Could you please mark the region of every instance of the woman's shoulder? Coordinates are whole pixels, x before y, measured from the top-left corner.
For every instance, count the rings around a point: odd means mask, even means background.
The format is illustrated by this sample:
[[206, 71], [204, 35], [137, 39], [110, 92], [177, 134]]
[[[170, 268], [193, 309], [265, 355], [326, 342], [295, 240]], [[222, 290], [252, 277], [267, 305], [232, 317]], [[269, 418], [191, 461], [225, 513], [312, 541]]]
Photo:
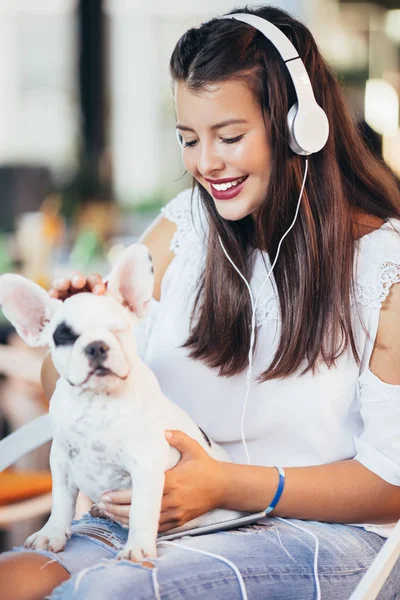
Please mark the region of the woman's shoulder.
[[400, 282], [400, 218], [390, 218], [374, 230], [364, 234], [356, 241], [355, 280], [355, 296], [357, 301], [366, 306], [373, 308], [381, 308], [382, 304], [386, 299], [393, 284]]
[[[151, 253], [154, 271], [154, 291], [153, 296], [156, 300], [160, 300], [162, 292], [166, 287], [167, 273], [171, 272], [170, 266], [174, 265], [173, 270], [188, 271], [184, 263], [188, 262], [185, 257], [190, 256], [191, 270], [193, 280], [197, 277], [199, 259], [202, 254], [201, 238], [198, 232], [204, 227], [204, 219], [201, 213], [200, 202], [197, 193], [187, 189], [180, 193], [166, 204], [161, 210], [158, 216], [143, 233], [138, 241], [147, 246]], [[179, 254], [183, 260], [174, 260]], [[187, 248], [190, 250], [181, 252]]]
[[208, 224], [201, 201], [198, 190], [186, 189], [168, 202], [161, 210], [161, 217], [174, 225], [173, 234], [169, 241], [169, 250], [174, 259], [170, 261], [170, 266], [163, 281], [163, 290], [166, 290], [173, 279], [177, 284], [181, 294], [186, 287], [189, 294], [194, 294], [197, 289], [205, 265]]
[[185, 189], [174, 198], [167, 203], [161, 210], [161, 214], [176, 225], [176, 231], [171, 241], [170, 248], [175, 254], [179, 254], [181, 250], [193, 246], [193, 244], [204, 246], [207, 233], [207, 221], [198, 191], [197, 189]]

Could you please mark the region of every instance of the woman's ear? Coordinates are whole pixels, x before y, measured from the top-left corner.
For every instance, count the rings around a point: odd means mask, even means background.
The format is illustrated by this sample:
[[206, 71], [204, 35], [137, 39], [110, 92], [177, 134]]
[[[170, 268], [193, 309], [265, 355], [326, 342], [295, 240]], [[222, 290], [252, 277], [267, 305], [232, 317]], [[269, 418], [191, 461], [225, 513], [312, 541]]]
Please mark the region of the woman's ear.
[[62, 305], [61, 301], [50, 297], [44, 289], [37, 284], [22, 276], [14, 274], [5, 274], [0, 277], [0, 305], [3, 312], [6, 317], [12, 324], [22, 339], [30, 346], [44, 346], [48, 344], [47, 337], [48, 326], [56, 310]]
[[141, 244], [133, 244], [124, 251], [113, 268], [108, 278], [107, 289], [107, 294], [111, 295], [140, 318], [144, 317], [147, 315], [153, 291], [154, 281], [154, 270], [151, 255], [147, 247]]

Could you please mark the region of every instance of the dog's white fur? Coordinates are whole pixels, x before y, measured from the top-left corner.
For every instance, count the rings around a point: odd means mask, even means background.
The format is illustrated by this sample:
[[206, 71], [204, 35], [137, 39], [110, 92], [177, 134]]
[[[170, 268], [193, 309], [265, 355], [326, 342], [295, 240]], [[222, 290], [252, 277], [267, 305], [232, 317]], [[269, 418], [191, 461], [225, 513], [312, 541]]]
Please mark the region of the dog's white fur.
[[[228, 456], [221, 447], [212, 442], [210, 447], [197, 426], [187, 414], [163, 394], [154, 375], [137, 354], [134, 329], [138, 319], [146, 316], [153, 289], [153, 271], [150, 253], [145, 246], [136, 243], [124, 252], [110, 274], [107, 292], [103, 297], [81, 292], [63, 302], [52, 298], [40, 287], [22, 276], [8, 274], [0, 277], [0, 303], [4, 313], [29, 345], [50, 346], [53, 363], [60, 375], [49, 409], [54, 427], [54, 436], [50, 457], [53, 486], [53, 502], [51, 516], [42, 529], [28, 538], [25, 545], [38, 549], [47, 548], [57, 553], [63, 549], [69, 536], [79, 489], [97, 503], [106, 491], [133, 487], [127, 544], [118, 556], [133, 560], [156, 557], [156, 541], [164, 482], [164, 472], [178, 463], [180, 453], [168, 444], [164, 435], [166, 429], [181, 430], [193, 438], [215, 459], [228, 462]], [[183, 529], [231, 519], [243, 514], [235, 511], [215, 510], [186, 524]], [[102, 362], [97, 362], [90, 350], [92, 342], [107, 344], [97, 351], [104, 354]], [[102, 366], [109, 371], [101, 371]]]

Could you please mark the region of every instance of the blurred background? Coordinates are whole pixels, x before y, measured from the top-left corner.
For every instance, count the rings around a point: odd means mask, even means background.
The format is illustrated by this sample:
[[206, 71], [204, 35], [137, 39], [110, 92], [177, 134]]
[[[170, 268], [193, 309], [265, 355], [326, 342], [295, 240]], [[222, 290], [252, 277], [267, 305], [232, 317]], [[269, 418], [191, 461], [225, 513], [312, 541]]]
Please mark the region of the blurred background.
[[[191, 184], [185, 173], [175, 135], [175, 117], [168, 71], [169, 57], [178, 38], [186, 29], [241, 5], [230, 0], [152, 0], [0, 0], [0, 272], [20, 272], [48, 288], [53, 277], [78, 269], [86, 273], [95, 270], [105, 275], [123, 248], [136, 240], [166, 201]], [[400, 0], [353, 2], [334, 0], [289, 0], [272, 2], [305, 22], [342, 82], [350, 109], [370, 146], [400, 178], [399, 94], [400, 90]], [[42, 522], [50, 508], [51, 479], [48, 473], [48, 445], [28, 455], [8, 471], [0, 474], [0, 551], [20, 543]], [[0, 438], [49, 409], [38, 382], [43, 349], [28, 349], [0, 317]]]

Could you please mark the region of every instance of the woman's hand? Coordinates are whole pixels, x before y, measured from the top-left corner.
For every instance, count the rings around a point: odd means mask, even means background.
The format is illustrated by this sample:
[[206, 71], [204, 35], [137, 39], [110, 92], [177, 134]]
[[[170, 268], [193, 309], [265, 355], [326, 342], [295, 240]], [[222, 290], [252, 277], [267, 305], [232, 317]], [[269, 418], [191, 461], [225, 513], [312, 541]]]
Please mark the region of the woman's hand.
[[105, 294], [106, 286], [101, 277], [98, 273], [89, 274], [87, 278], [79, 272], [73, 272], [69, 277], [53, 279], [52, 287], [49, 291], [49, 295], [54, 298], [64, 301], [71, 296], [81, 292], [89, 292], [101, 295]]
[[[222, 463], [212, 458], [202, 447], [198, 442], [183, 432], [176, 430], [166, 433], [167, 442], [181, 453], [181, 458], [177, 465], [165, 473], [165, 484], [159, 526], [159, 532], [164, 532], [172, 528], [177, 527], [220, 506], [222, 473]], [[171, 437], [167, 437], [170, 432]]]
[[[163, 532], [183, 524], [211, 510], [220, 506], [222, 470], [222, 463], [210, 457], [197, 441], [181, 431], [171, 431], [172, 437], [167, 439], [170, 445], [176, 448], [181, 454], [181, 458], [177, 465], [165, 472], [165, 483], [158, 531]], [[129, 513], [132, 496], [132, 490], [121, 490], [114, 492], [108, 492], [104, 495], [110, 498], [111, 502], [104, 502], [106, 515], [124, 524], [129, 526]]]

